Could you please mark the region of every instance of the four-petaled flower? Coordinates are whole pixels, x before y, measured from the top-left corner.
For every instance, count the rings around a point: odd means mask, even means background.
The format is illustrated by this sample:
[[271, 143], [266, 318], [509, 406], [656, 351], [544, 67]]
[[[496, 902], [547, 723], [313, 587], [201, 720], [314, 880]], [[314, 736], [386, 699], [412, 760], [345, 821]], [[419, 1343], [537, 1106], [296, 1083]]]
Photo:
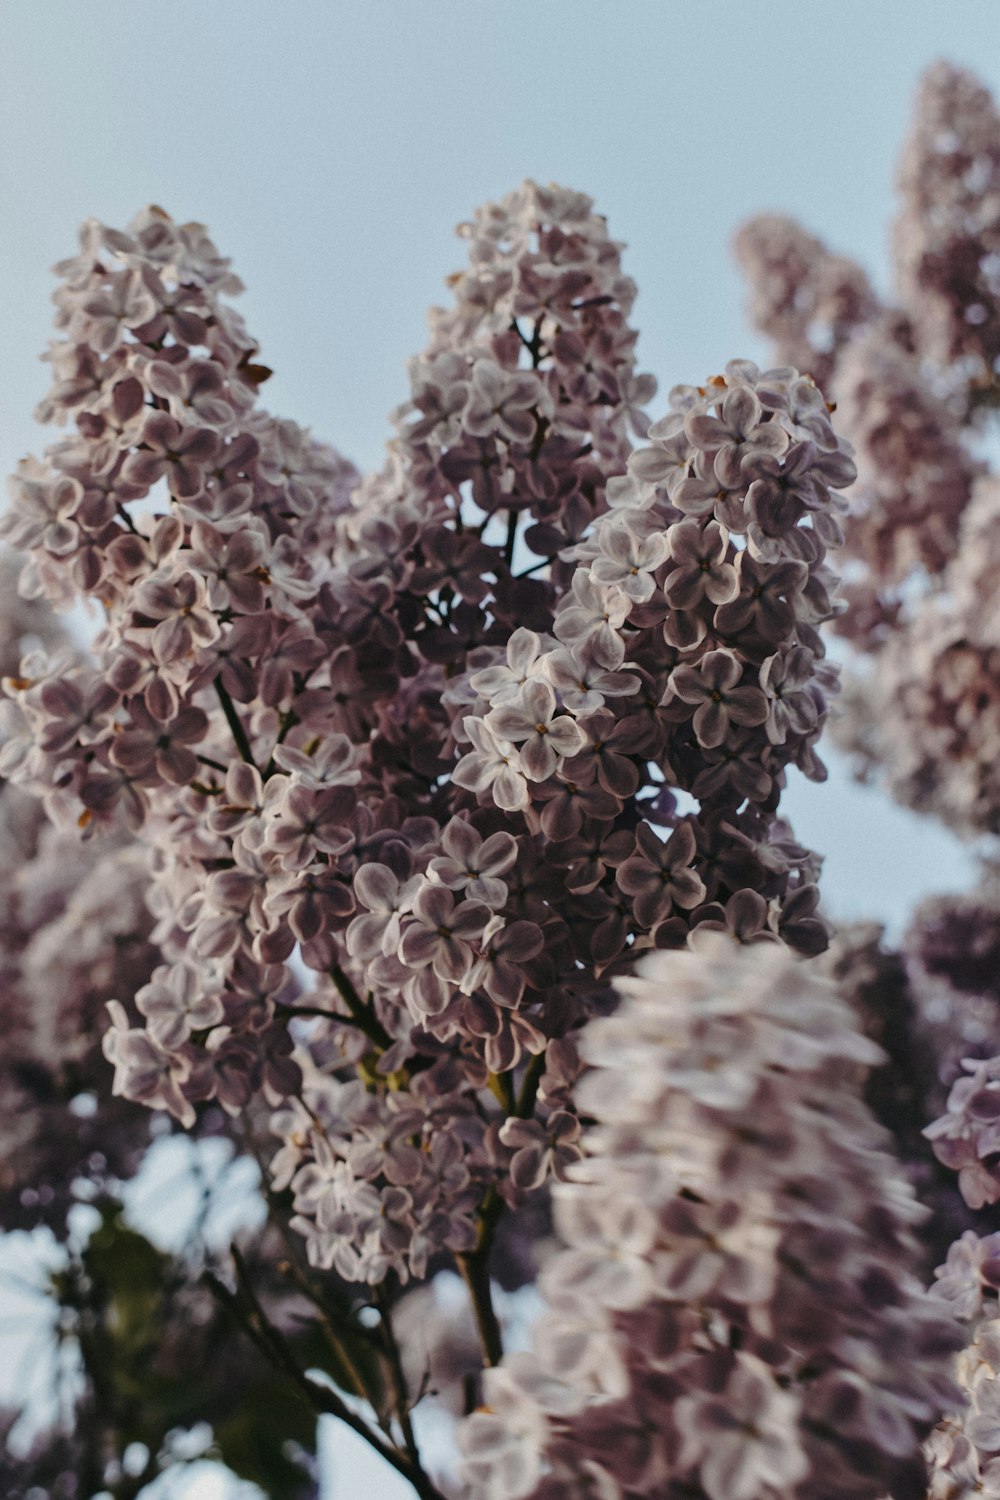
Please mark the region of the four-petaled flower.
[[671, 673], [665, 704], [677, 698], [688, 704], [697, 704], [693, 719], [693, 728], [700, 743], [708, 749], [722, 745], [730, 732], [731, 725], [752, 726], [764, 723], [769, 711], [767, 698], [759, 687], [740, 685], [743, 674], [743, 665], [730, 650], [718, 650], [706, 653], [697, 667], [679, 666]]
[[573, 755], [583, 748], [584, 736], [572, 718], [559, 714], [555, 692], [546, 681], [531, 678], [524, 686], [518, 699], [502, 704], [487, 715], [485, 723], [497, 738], [521, 745], [520, 764], [525, 775], [532, 781], [544, 781], [556, 771], [561, 758]]

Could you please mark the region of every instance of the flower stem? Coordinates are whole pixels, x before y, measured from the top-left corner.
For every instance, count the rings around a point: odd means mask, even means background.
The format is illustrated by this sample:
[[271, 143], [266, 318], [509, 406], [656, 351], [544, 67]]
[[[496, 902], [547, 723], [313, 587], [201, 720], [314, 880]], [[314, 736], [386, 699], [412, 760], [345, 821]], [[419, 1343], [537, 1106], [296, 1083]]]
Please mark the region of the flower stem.
[[215, 689], [241, 758], [250, 765], [256, 767], [251, 746], [243, 725], [239, 718], [231, 698], [220, 677], [215, 678]]
[[459, 1270], [468, 1289], [484, 1355], [489, 1366], [497, 1366], [503, 1357], [502, 1334], [492, 1301], [492, 1291], [488, 1260], [490, 1251], [481, 1247], [473, 1252], [456, 1256]]
[[233, 1292], [211, 1272], [206, 1272], [206, 1281], [214, 1296], [275, 1366], [289, 1377], [315, 1411], [336, 1416], [366, 1441], [388, 1463], [408, 1480], [421, 1500], [444, 1500], [419, 1463], [376, 1434], [361, 1417], [357, 1416], [335, 1392], [313, 1380], [300, 1368], [282, 1333], [268, 1320], [252, 1287], [243, 1258], [234, 1244], [232, 1251], [238, 1291]]

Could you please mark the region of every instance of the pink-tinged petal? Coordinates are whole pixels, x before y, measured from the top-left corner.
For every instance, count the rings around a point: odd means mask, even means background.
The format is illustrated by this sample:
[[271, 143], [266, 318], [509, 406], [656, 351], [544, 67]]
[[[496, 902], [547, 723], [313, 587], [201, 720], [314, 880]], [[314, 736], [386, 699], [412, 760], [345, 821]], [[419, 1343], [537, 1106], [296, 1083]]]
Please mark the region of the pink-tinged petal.
[[246, 808], [258, 806], [263, 794], [263, 784], [258, 770], [245, 762], [236, 760], [229, 768], [226, 775], [225, 788], [227, 798], [233, 805]]
[[198, 495], [204, 487], [205, 475], [200, 465], [186, 459], [169, 464], [168, 484], [172, 494], [179, 499], [190, 499]]
[[440, 886], [428, 883], [419, 892], [414, 903], [414, 914], [424, 923], [433, 928], [450, 926], [454, 903], [451, 892]]
[[477, 752], [470, 752], [461, 758], [451, 770], [451, 780], [455, 785], [478, 795], [490, 789], [493, 784], [492, 758]]
[[537, 956], [544, 948], [544, 935], [536, 923], [520, 920], [511, 923], [504, 929], [495, 942], [494, 947], [502, 951], [504, 959], [513, 963], [523, 963]]
[[539, 636], [525, 627], [520, 627], [510, 636], [507, 647], [507, 660], [510, 670], [517, 674], [524, 674], [538, 655], [541, 642]]
[[696, 838], [692, 825], [686, 821], [679, 824], [673, 831], [667, 841], [665, 859], [671, 869], [688, 866], [694, 858], [696, 851]]
[[693, 721], [694, 731], [701, 745], [707, 748], [714, 748], [724, 743], [729, 727], [729, 718], [726, 710], [721, 702], [709, 699], [696, 710]]
[[769, 706], [767, 698], [760, 689], [752, 687], [740, 687], [727, 692], [725, 702], [728, 713], [734, 723], [746, 726], [752, 726], [764, 723], [769, 715]]
[[660, 872], [646, 860], [641, 858], [633, 858], [624, 862], [617, 870], [616, 881], [620, 889], [626, 894], [632, 896], [639, 896], [648, 891], [659, 888], [662, 884]]
[[142, 430], [142, 441], [164, 453], [175, 450], [180, 436], [181, 430], [179, 423], [166, 412], [156, 411], [146, 417]]
[[386, 911], [392, 909], [398, 894], [398, 880], [394, 873], [386, 866], [379, 863], [368, 863], [360, 866], [354, 877], [354, 888], [358, 899], [371, 911]]
[[491, 710], [485, 721], [488, 728], [498, 738], [513, 742], [522, 741], [534, 732], [535, 719], [517, 701], [502, 705]]
[[692, 704], [700, 703], [710, 695], [711, 689], [696, 668], [688, 666], [682, 666], [675, 669], [670, 677], [668, 693], [679, 698], [684, 702]]
[[460, 984], [468, 971], [472, 956], [469, 949], [463, 944], [450, 939], [439, 939], [432, 961], [433, 971], [440, 979]]
[[497, 427], [501, 434], [510, 442], [525, 444], [529, 443], [535, 435], [537, 425], [533, 413], [528, 410], [507, 410], [497, 415]]
[[524, 1191], [531, 1191], [541, 1186], [546, 1176], [546, 1154], [543, 1142], [533, 1142], [517, 1152], [510, 1165], [509, 1174], [514, 1186]]
[[191, 639], [185, 618], [180, 616], [175, 616], [161, 621], [154, 629], [151, 640], [152, 648], [158, 660], [167, 665], [187, 655], [191, 648]]
[[734, 654], [727, 650], [718, 650], [706, 653], [700, 664], [700, 669], [703, 682], [709, 690], [726, 692], [735, 687], [742, 675], [742, 664]]
[[687, 516], [695, 517], [711, 515], [719, 498], [719, 486], [700, 479], [686, 479], [680, 483], [671, 497], [674, 505]]
[[[747, 442], [749, 450], [755, 457], [765, 455], [776, 457], [783, 455], [788, 450], [790, 439], [784, 428], [777, 422], [772, 420], [756, 427], [748, 435]], [[845, 472], [853, 471], [854, 466], [848, 461]], [[851, 479], [844, 482], [849, 484], [857, 474], [852, 472]]]
[[707, 575], [687, 567], [682, 567], [667, 577], [663, 586], [664, 595], [672, 610], [688, 611], [696, 607], [706, 591]]
[[700, 877], [693, 870], [679, 869], [672, 872], [670, 884], [670, 894], [675, 905], [687, 910], [693, 909], [705, 899], [706, 888]]
[[582, 829], [584, 811], [578, 798], [566, 796], [554, 799], [546, 804], [541, 815], [541, 827], [545, 836], [553, 842], [561, 842], [573, 837]]
[[518, 844], [513, 836], [505, 832], [499, 832], [489, 836], [483, 843], [478, 854], [478, 868], [483, 872], [493, 876], [501, 875], [515, 864], [518, 854]]
[[670, 552], [670, 546], [666, 533], [661, 532], [652, 534], [641, 541], [636, 550], [636, 566], [645, 571], [654, 571], [666, 559]]
[[549, 724], [547, 733], [544, 737], [556, 753], [563, 756], [573, 756], [583, 749], [586, 743], [586, 738], [579, 726], [573, 719], [567, 716], [559, 716]]
[[172, 745], [166, 750], [158, 750], [156, 756], [156, 766], [164, 780], [174, 785], [185, 785], [194, 780], [198, 773], [198, 762], [194, 753], [179, 745]]
[[139, 451], [129, 455], [121, 471], [121, 479], [129, 484], [148, 488], [157, 482], [166, 469], [166, 460], [161, 454], [151, 451]]
[[194, 464], [204, 464], [213, 459], [218, 449], [219, 442], [218, 435], [209, 428], [192, 429], [183, 436], [175, 451], [182, 452], [186, 460]]
[[459, 905], [447, 924], [455, 938], [463, 940], [470, 940], [479, 936], [492, 916], [490, 909], [480, 902], [467, 901]]
[[734, 566], [724, 563], [713, 572], [705, 574], [704, 593], [711, 603], [718, 606], [726, 604], [736, 598], [740, 591], [739, 581]]
[[748, 386], [738, 386], [727, 395], [723, 403], [722, 418], [732, 433], [746, 434], [759, 423], [762, 413], [761, 405], [754, 393]]
[[169, 725], [169, 732], [172, 739], [188, 743], [200, 741], [208, 732], [209, 722], [206, 714], [199, 708], [189, 707], [182, 710]]
[[521, 811], [530, 804], [530, 795], [526, 779], [512, 766], [505, 766], [498, 774], [492, 786], [493, 799], [497, 806], [504, 811]]
[[685, 420], [685, 430], [691, 441], [701, 448], [708, 450], [718, 448], [730, 440], [731, 434], [725, 423], [714, 417], [701, 413], [689, 413]]
[[536, 734], [521, 749], [519, 759], [522, 770], [529, 779], [536, 782], [546, 781], [555, 771], [558, 761], [557, 753], [551, 744], [549, 736]]
[[667, 480], [677, 467], [677, 461], [661, 448], [646, 448], [633, 452], [628, 461], [628, 470], [635, 478], [644, 483], [659, 484]]

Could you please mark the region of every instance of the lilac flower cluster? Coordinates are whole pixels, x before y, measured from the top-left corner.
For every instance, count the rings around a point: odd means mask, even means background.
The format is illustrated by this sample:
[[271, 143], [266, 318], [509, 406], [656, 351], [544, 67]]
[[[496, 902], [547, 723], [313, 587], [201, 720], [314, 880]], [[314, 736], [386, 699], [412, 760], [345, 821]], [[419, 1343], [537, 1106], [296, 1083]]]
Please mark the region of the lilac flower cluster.
[[[641, 409], [654, 384], [634, 371], [633, 284], [621, 273], [620, 250], [583, 195], [529, 184], [465, 226], [471, 269], [454, 279], [455, 307], [433, 314], [430, 349], [410, 365], [411, 388], [384, 471], [365, 480], [294, 425], [258, 411], [256, 347], [224, 297], [239, 285], [202, 230], [149, 209], [123, 233], [87, 223], [77, 259], [61, 264], [54, 385], [41, 414], [75, 421], [75, 433], [20, 470], [5, 534], [32, 555], [24, 587], [62, 604], [79, 592], [100, 600], [107, 620], [88, 659], [32, 654], [12, 681], [7, 771], [42, 794], [53, 817], [91, 832], [127, 825], [151, 851], [153, 935], [164, 961], [135, 996], [141, 1027], [115, 1004], [105, 1045], [119, 1092], [193, 1123], [197, 1106], [213, 1098], [235, 1116], [258, 1098], [279, 1107], [280, 1166], [315, 1261], [363, 1280], [423, 1273], [433, 1234], [452, 1252], [475, 1246], [477, 1209], [490, 1182], [512, 1203], [561, 1174], [578, 1153], [572, 1069], [545, 1056], [599, 1004], [609, 975], [645, 947], [682, 945], [693, 928], [821, 950], [815, 861], [775, 818], [787, 765], [822, 776], [814, 748], [835, 682], [817, 628], [832, 613], [834, 581], [825, 560], [854, 468], [811, 381], [737, 361], [707, 385], [674, 390], [668, 415], [651, 428]], [[360, 1168], [349, 1141], [365, 1130], [381, 1141], [426, 1141], [405, 1171], [373, 1152]], [[304, 1008], [288, 962], [297, 958], [317, 976]], [[693, 794], [699, 809], [682, 818], [673, 788]], [[651, 442], [630, 456], [628, 423]], [[523, 1113], [515, 1095], [534, 1057]], [[365, 1099], [337, 1073], [365, 1077]]]
[[900, 294], [912, 315], [916, 344], [922, 356], [940, 366], [957, 368], [967, 386], [988, 388], [995, 383], [1000, 359], [1000, 113], [986, 86], [971, 73], [941, 60], [926, 71], [916, 97], [910, 134], [904, 147], [898, 176], [904, 205], [893, 237]]
[[[930, 1474], [926, 1500], [955, 1500], [1000, 1494], [1000, 1310], [996, 1301], [1000, 1282], [1000, 1235], [988, 1231], [995, 1221], [989, 1209], [1000, 1198], [995, 1124], [998, 1092], [996, 965], [991, 959], [999, 931], [994, 873], [974, 896], [928, 899], [917, 911], [903, 942], [907, 968], [895, 989], [908, 992], [916, 1014], [908, 1058], [893, 1056], [887, 1088], [893, 1089], [892, 1072], [909, 1063], [906, 1073], [896, 1073], [894, 1108], [888, 1108], [904, 1158], [914, 1164], [916, 1154], [898, 1127], [909, 1111], [899, 1089], [914, 1091], [926, 1114], [931, 1111], [942, 1082], [955, 1079], [941, 1117], [924, 1131], [946, 1177], [957, 1171], [964, 1214], [926, 1172], [919, 1184], [920, 1199], [932, 1209], [932, 1245], [951, 1223], [944, 1263], [937, 1266], [932, 1291], [966, 1327], [965, 1345], [951, 1369], [963, 1403], [940, 1420], [923, 1447]], [[869, 1015], [893, 1027], [891, 988], [883, 980], [864, 1003]], [[933, 1061], [932, 1078], [927, 1077], [927, 1060]]]
[[972, 500], [965, 511], [954, 556], [943, 574], [940, 591], [915, 604], [875, 655], [871, 671], [849, 684], [845, 695], [846, 719], [837, 734], [866, 775], [878, 767], [896, 799], [921, 811], [933, 813], [962, 834], [995, 833], [1000, 826], [1000, 639], [996, 584], [996, 526], [1000, 505], [1000, 481], [992, 474], [977, 481]]
[[732, 245], [751, 292], [749, 313], [753, 322], [773, 343], [777, 359], [808, 372], [824, 390], [846, 345], [878, 315], [879, 300], [864, 270], [849, 258], [832, 253], [823, 243], [790, 218], [765, 213], [742, 225]]
[[[699, 386], [676, 386], [652, 423], [653, 378], [638, 372], [623, 251], [584, 195], [529, 182], [461, 227], [469, 257], [410, 372], [383, 469], [362, 479], [336, 452], [257, 405], [269, 372], [229, 298], [240, 284], [203, 229], [149, 208], [123, 232], [90, 221], [60, 275], [52, 387], [38, 415], [67, 429], [45, 456], [20, 465], [2, 535], [29, 554], [21, 605], [0, 626], [5, 687], [1, 814], [5, 1058], [0, 1093], [12, 1110], [0, 1197], [23, 1220], [66, 1217], [53, 1152], [65, 1152], [66, 1101], [97, 1091], [99, 1010], [115, 1084], [80, 1135], [92, 1177], [132, 1170], [148, 1137], [115, 1130], [134, 1100], [169, 1112], [183, 1129], [220, 1119], [268, 1162], [270, 1212], [286, 1238], [265, 1276], [322, 1328], [351, 1406], [313, 1381], [237, 1255], [235, 1287], [215, 1290], [296, 1389], [351, 1423], [430, 1500], [444, 1493], [423, 1469], [409, 1413], [433, 1381], [452, 1414], [466, 1413], [460, 1440], [468, 1499], [917, 1500], [960, 1495], [1000, 1492], [995, 1237], [979, 1238], [983, 1210], [1000, 1200], [996, 899], [928, 907], [895, 955], [872, 928], [829, 943], [813, 855], [779, 815], [789, 767], [822, 779], [816, 747], [838, 684], [820, 629], [843, 610], [831, 551], [847, 554], [845, 635], [868, 653], [868, 675], [848, 691], [847, 733], [870, 763], [888, 766], [897, 795], [970, 831], [1000, 828], [996, 483], [974, 446], [993, 381], [992, 316], [997, 116], [967, 74], [936, 69], [903, 174], [899, 309], [882, 306], [861, 270], [783, 219], [755, 220], [738, 238], [777, 367], [736, 360]], [[552, 1226], [533, 1353], [507, 1354], [490, 1287], [533, 1281]], [[48, 612], [86, 598], [103, 616], [91, 649], [69, 643]], [[427, 1334], [438, 1272], [455, 1267], [470, 1301]], [[951, 1312], [975, 1324], [954, 1385], [946, 1372], [960, 1340]], [[913, 1274], [952, 1244], [933, 1299]], [[62, 1113], [37, 1108], [50, 1087]]]
[[967, 1204], [975, 1210], [1000, 1200], [1000, 1064], [1000, 1056], [972, 1057], [962, 1060], [963, 1072], [949, 1092], [945, 1113], [924, 1131], [939, 1160], [958, 1173], [959, 1188]]
[[864, 568], [862, 576], [849, 577], [846, 591], [851, 607], [838, 629], [859, 646], [879, 644], [878, 626], [896, 598], [898, 586], [920, 569], [939, 574], [955, 552], [959, 521], [983, 466], [971, 451], [949, 391], [942, 389], [940, 379], [930, 380], [914, 341], [912, 306], [884, 307], [872, 292], [861, 269], [835, 255], [791, 221], [766, 217], [749, 221], [735, 238], [735, 251], [751, 288], [751, 317], [773, 343], [775, 355], [811, 373], [836, 406], [839, 425], [854, 445], [859, 474], [850, 512], [844, 522], [846, 547]]
[[532, 1354], [514, 1354], [485, 1376], [485, 1405], [459, 1429], [469, 1492], [493, 1500], [686, 1495], [728, 1500], [791, 1495], [860, 1497], [921, 1492], [920, 1442], [958, 1393], [941, 1370], [961, 1336], [945, 1308], [922, 1292], [912, 1270], [920, 1209], [885, 1149], [885, 1137], [859, 1099], [864, 1069], [882, 1058], [879, 1049], [857, 1032], [835, 989], [774, 945], [744, 953], [717, 936], [694, 953], [649, 956], [619, 988], [625, 998], [614, 1016], [590, 1023], [582, 1047], [592, 1070], [578, 1087], [578, 1104], [595, 1122], [585, 1135], [585, 1158], [556, 1193], [556, 1223], [563, 1245], [539, 1278], [545, 1305]]
[[[83, 227], [80, 256], [60, 266], [57, 326], [64, 336], [49, 352], [56, 379], [40, 414], [75, 423], [75, 433], [55, 445], [44, 463], [27, 460], [16, 480], [4, 534], [33, 555], [21, 587], [61, 605], [78, 593], [99, 599], [107, 621], [89, 657], [30, 655], [13, 684], [16, 712], [3, 753], [6, 771], [41, 792], [56, 819], [93, 829], [140, 828], [152, 853], [154, 936], [166, 962], [135, 998], [148, 1028], [134, 1029], [118, 1005], [106, 1046], [117, 1070], [116, 1091], [170, 1110], [187, 1125], [194, 1120], [192, 1101], [217, 1096], [234, 1111], [261, 1085], [281, 1096], [297, 1079], [285, 1030], [271, 1025], [274, 1001], [287, 987], [286, 972], [253, 946], [247, 908], [255, 894], [259, 928], [276, 925], [262, 906], [266, 873], [281, 857], [238, 838], [252, 818], [224, 799], [248, 793], [235, 754], [252, 783], [254, 747], [269, 740], [273, 750], [299, 716], [310, 730], [325, 724], [330, 687], [315, 686], [313, 716], [297, 715], [304, 678], [325, 653], [300, 601], [317, 598], [325, 532], [354, 475], [349, 467], [294, 426], [254, 414], [255, 386], [266, 374], [240, 321], [221, 296], [240, 287], [198, 225], [177, 226], [158, 210], [148, 210], [123, 235], [92, 222]], [[324, 788], [313, 775], [309, 795], [324, 812], [356, 777], [335, 750], [342, 737], [327, 746]], [[282, 789], [301, 815], [300, 775], [277, 777], [270, 795]], [[289, 873], [270, 894], [300, 912], [310, 899], [285, 895], [298, 876]], [[193, 1045], [191, 1034], [213, 1037], [211, 1049]], [[249, 702], [264, 727], [239, 715]]]
[[[1000, 817], [997, 626], [995, 548], [997, 489], [982, 439], [987, 414], [996, 405], [1000, 228], [1000, 115], [984, 86], [969, 73], [941, 61], [924, 76], [900, 170], [901, 209], [894, 231], [897, 306], [880, 305], [861, 276], [788, 220], [753, 220], [737, 237], [737, 252], [752, 285], [752, 312], [781, 359], [792, 348], [801, 367], [818, 374], [857, 453], [859, 480], [844, 527], [847, 550], [844, 593], [848, 608], [836, 628], [872, 661], [849, 682], [837, 734], [863, 775], [883, 774], [894, 796], [968, 834], [996, 831]], [[831, 305], [827, 285], [842, 288]]]
[[989, 1205], [971, 1209], [962, 1196], [956, 1178], [927, 1137], [927, 1124], [946, 1113], [949, 1092], [964, 1072], [962, 1059], [988, 1060], [1000, 1050], [1000, 1016], [979, 956], [988, 961], [988, 933], [997, 942], [997, 910], [985, 891], [977, 897], [934, 899], [918, 907], [898, 949], [888, 944], [879, 924], [859, 923], [840, 928], [817, 968], [833, 980], [854, 1012], [860, 1029], [883, 1049], [885, 1061], [867, 1074], [863, 1099], [892, 1137], [894, 1150], [918, 1200], [929, 1212], [917, 1230], [925, 1275], [943, 1258], [949, 1246], [969, 1228], [982, 1232], [993, 1227]]
[[956, 552], [961, 519], [984, 466], [970, 451], [955, 413], [927, 380], [899, 322], [887, 314], [844, 348], [831, 388], [837, 403], [838, 422], [851, 437], [858, 458], [857, 506], [847, 525], [851, 552], [865, 563], [873, 581], [883, 589], [896, 585], [920, 569], [938, 576]]
[[[60, 1239], [67, 1233], [67, 1215], [85, 1181], [92, 1194], [134, 1174], [149, 1140], [149, 1117], [127, 1102], [109, 1097], [110, 1072], [99, 1048], [105, 1002], [119, 992], [134, 993], [148, 978], [156, 955], [149, 938], [152, 923], [143, 898], [149, 878], [144, 851], [119, 839], [103, 846], [83, 845], [75, 833], [51, 828], [38, 801], [8, 783], [0, 788], [0, 1030], [4, 1042], [0, 1069], [0, 1114], [3, 1124], [0, 1157], [0, 1223], [5, 1231], [45, 1224]], [[45, 603], [19, 599], [14, 559], [0, 558], [0, 670], [13, 674], [29, 642], [59, 651], [68, 641]]]
[[964, 1500], [975, 1495], [991, 1500], [1000, 1493], [1000, 1306], [996, 1298], [1000, 1281], [1000, 1235], [980, 1236], [969, 1229], [950, 1247], [945, 1263], [937, 1268], [933, 1291], [967, 1327], [967, 1344], [955, 1363], [954, 1374], [964, 1400], [962, 1408], [941, 1420], [925, 1445], [929, 1474], [928, 1500]]

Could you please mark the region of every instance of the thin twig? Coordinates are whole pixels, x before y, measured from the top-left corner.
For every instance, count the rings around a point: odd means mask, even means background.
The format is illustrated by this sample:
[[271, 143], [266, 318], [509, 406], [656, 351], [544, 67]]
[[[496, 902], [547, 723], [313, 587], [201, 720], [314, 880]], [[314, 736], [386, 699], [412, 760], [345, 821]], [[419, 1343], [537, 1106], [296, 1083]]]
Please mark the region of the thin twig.
[[329, 972], [337, 989], [346, 1004], [355, 1023], [382, 1051], [387, 1051], [393, 1044], [393, 1038], [378, 1019], [371, 1007], [366, 1005], [359, 995], [352, 981], [339, 964], [334, 964]]
[[205, 1272], [206, 1283], [216, 1298], [273, 1364], [287, 1374], [316, 1412], [336, 1416], [360, 1436], [388, 1463], [409, 1481], [421, 1500], [445, 1500], [420, 1467], [415, 1467], [410, 1457], [375, 1433], [365, 1420], [355, 1414], [335, 1392], [313, 1380], [300, 1368], [283, 1335], [267, 1318], [251, 1285], [245, 1264], [235, 1244], [232, 1253], [237, 1275], [238, 1292], [234, 1294], [211, 1272]]
[[215, 680], [215, 689], [241, 758], [256, 769], [256, 764], [248, 737], [230, 696], [219, 675]]
[[341, 1335], [327, 1308], [317, 1299], [298, 1265], [291, 1259], [279, 1264], [279, 1272], [289, 1278], [316, 1308], [319, 1324], [334, 1353], [344, 1366], [351, 1380], [355, 1394], [368, 1403], [374, 1413], [380, 1428], [391, 1441], [392, 1435], [387, 1416], [382, 1409], [382, 1403], [374, 1399], [365, 1374], [356, 1361], [351, 1351], [349, 1340]]
[[467, 1254], [461, 1254], [456, 1257], [459, 1270], [468, 1289], [484, 1355], [489, 1366], [497, 1366], [503, 1357], [502, 1334], [493, 1304], [491, 1282], [487, 1252], [478, 1249]]
[[422, 1467], [410, 1415], [410, 1401], [399, 1348], [392, 1325], [390, 1300], [384, 1285], [376, 1288], [376, 1298], [381, 1316], [380, 1328], [383, 1334], [386, 1353], [390, 1370], [396, 1406], [396, 1411], [407, 1452], [415, 1466]]
[[[478, 1234], [476, 1250], [457, 1257], [458, 1266], [469, 1292], [484, 1353], [489, 1364], [496, 1365], [502, 1357], [502, 1335], [493, 1305], [489, 1263], [494, 1237], [505, 1207], [505, 1202], [496, 1185], [492, 1183], [485, 1196], [478, 1215]], [[508, 1117], [527, 1119], [533, 1114], [539, 1084], [544, 1070], [545, 1052], [532, 1057], [525, 1070], [516, 1098], [508, 1112]], [[507, 1078], [507, 1092], [511, 1086]]]
[[519, 516], [519, 512], [512, 508], [508, 514], [508, 527], [504, 553], [505, 560], [508, 570], [512, 568]]

